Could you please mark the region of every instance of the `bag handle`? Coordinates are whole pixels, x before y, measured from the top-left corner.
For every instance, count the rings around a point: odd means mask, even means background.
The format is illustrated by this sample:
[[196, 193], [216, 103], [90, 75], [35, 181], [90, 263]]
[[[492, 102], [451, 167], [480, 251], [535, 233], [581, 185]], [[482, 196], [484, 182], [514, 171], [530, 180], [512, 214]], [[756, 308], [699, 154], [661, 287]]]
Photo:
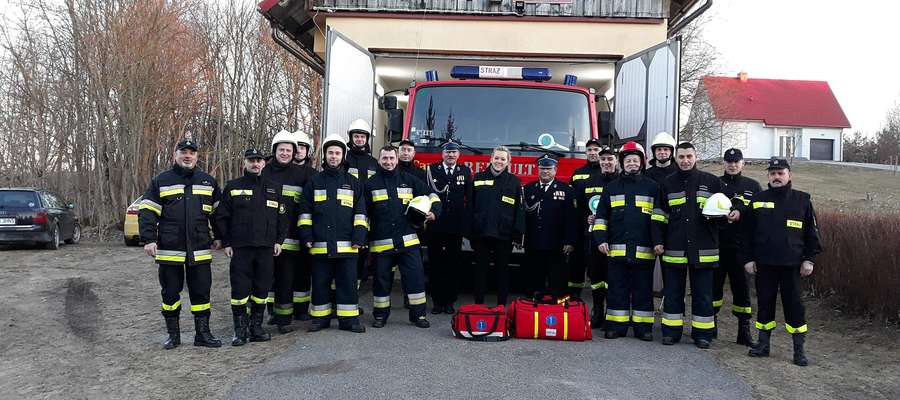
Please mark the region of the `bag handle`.
[[484, 333], [478, 334], [473, 333], [471, 325], [470, 315], [466, 314], [465, 319], [466, 329], [470, 336], [474, 338], [478, 338], [488, 336], [496, 331], [498, 325], [501, 318], [499, 316], [495, 316], [494, 322], [492, 327]]

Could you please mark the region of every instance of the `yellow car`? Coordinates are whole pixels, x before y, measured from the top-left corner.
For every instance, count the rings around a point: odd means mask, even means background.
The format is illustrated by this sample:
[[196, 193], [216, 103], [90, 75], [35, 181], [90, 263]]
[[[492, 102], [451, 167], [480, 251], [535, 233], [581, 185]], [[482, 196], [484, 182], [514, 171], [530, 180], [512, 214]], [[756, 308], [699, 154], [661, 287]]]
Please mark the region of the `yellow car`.
[[126, 212], [124, 226], [124, 241], [127, 246], [136, 246], [140, 245], [140, 240], [138, 223], [139, 206], [143, 196], [140, 196], [126, 208]]

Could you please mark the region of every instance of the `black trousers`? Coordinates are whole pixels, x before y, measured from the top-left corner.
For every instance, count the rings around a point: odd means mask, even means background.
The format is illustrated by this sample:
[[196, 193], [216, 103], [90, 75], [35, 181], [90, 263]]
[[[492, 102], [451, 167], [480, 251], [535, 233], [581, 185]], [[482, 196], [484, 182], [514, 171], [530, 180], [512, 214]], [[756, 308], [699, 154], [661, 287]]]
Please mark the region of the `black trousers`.
[[718, 314], [723, 303], [724, 282], [727, 276], [733, 297], [732, 302], [732, 313], [739, 319], [749, 319], [752, 315], [752, 310], [749, 291], [747, 275], [743, 267], [737, 260], [737, 254], [735, 249], [728, 249], [722, 248], [720, 251], [720, 257], [719, 268], [715, 269], [714, 277], [713, 296], [713, 306], [716, 314]]
[[359, 311], [358, 306], [357, 275], [357, 257], [335, 258], [318, 257], [314, 255], [312, 265], [312, 301], [309, 313], [317, 323], [327, 323], [332, 317], [332, 305], [330, 301], [330, 288], [333, 280], [335, 284], [336, 313], [341, 326], [349, 326], [358, 322]]
[[609, 276], [608, 299], [606, 315], [606, 327], [622, 335], [627, 334], [628, 328], [632, 325], [635, 335], [652, 332], [655, 316], [653, 306], [653, 264], [631, 264], [624, 260], [610, 258], [608, 268]]
[[536, 293], [551, 294], [555, 296], [560, 297], [568, 293], [568, 269], [565, 255], [561, 249], [557, 251], [547, 250], [526, 250], [525, 255], [525, 261], [528, 273], [528, 294]]
[[683, 330], [685, 307], [684, 303], [686, 279], [690, 279], [692, 314], [691, 327], [691, 338], [711, 340], [715, 325], [712, 301], [712, 290], [714, 274], [714, 268], [697, 268], [693, 265], [687, 265], [680, 267], [674, 267], [663, 265], [664, 296], [662, 326], [662, 335], [680, 340]]
[[158, 276], [161, 287], [162, 305], [162, 316], [179, 316], [181, 307], [180, 293], [184, 287], [185, 279], [187, 280], [188, 291], [191, 305], [191, 312], [197, 316], [208, 316], [210, 312], [211, 267], [209, 263], [194, 265], [176, 265], [158, 264]]
[[311, 265], [312, 261], [311, 256], [306, 251], [291, 253], [295, 259], [293, 281], [293, 294], [292, 298], [293, 304], [293, 311], [294, 315], [303, 315], [308, 314], [308, 310], [311, 297]]
[[[284, 251], [279, 256], [274, 258], [274, 275], [271, 287], [271, 294], [267, 299], [271, 306], [269, 310], [274, 317], [274, 323], [277, 325], [289, 325], [292, 319], [293, 309], [293, 287], [295, 270], [297, 263], [297, 259], [296, 252], [290, 251]], [[272, 255], [270, 251], [270, 259]]]
[[429, 272], [428, 277], [434, 306], [439, 307], [451, 306], [457, 301], [458, 293], [458, 283], [460, 267], [462, 263], [462, 236], [442, 233], [429, 233], [428, 238]]
[[375, 255], [375, 274], [373, 280], [373, 290], [374, 302], [373, 317], [386, 319], [390, 316], [391, 306], [390, 299], [394, 277], [393, 267], [397, 266], [401, 275], [401, 282], [404, 295], [408, 298], [409, 318], [411, 322], [426, 314], [425, 276], [421, 256], [420, 249], [417, 248], [397, 253]]
[[602, 305], [606, 296], [608, 285], [607, 279], [608, 273], [608, 261], [607, 256], [599, 251], [592, 243], [590, 237], [584, 237], [576, 247], [570, 258], [569, 269], [570, 274], [568, 284], [570, 292], [573, 296], [580, 297], [581, 291], [585, 286], [585, 271], [590, 281], [590, 288], [594, 303]]
[[781, 266], [757, 265], [756, 285], [758, 300], [758, 306], [756, 327], [761, 330], [770, 331], [776, 327], [775, 318], [776, 299], [780, 289], [786, 329], [789, 333], [805, 333], [807, 329], [804, 306], [801, 298], [802, 290], [800, 284], [800, 266], [791, 267]]
[[580, 297], [581, 289], [585, 288], [585, 273], [591, 263], [590, 251], [591, 241], [589, 237], [583, 236], [578, 244], [576, 244], [575, 249], [569, 260], [568, 271], [568, 280], [567, 285], [571, 294], [576, 297]]
[[231, 298], [232, 312], [236, 315], [246, 313], [248, 302], [253, 309], [263, 309], [266, 304], [267, 293], [273, 282], [274, 261], [271, 247], [242, 247], [233, 249], [233, 255], [230, 262], [229, 270], [231, 289]]
[[487, 288], [488, 276], [488, 271], [492, 261], [496, 271], [497, 287], [497, 305], [505, 305], [507, 301], [509, 289], [509, 269], [508, 264], [512, 248], [512, 243], [507, 240], [503, 240], [492, 238], [474, 238], [472, 241], [476, 261], [475, 276], [475, 302], [479, 304], [484, 304], [485, 294]]

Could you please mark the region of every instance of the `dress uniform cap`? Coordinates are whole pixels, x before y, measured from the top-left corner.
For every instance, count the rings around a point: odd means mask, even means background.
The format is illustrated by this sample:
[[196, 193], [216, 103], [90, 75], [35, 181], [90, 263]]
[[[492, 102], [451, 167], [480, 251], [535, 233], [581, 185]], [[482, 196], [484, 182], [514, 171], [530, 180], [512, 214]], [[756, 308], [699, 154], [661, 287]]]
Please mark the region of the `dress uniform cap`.
[[778, 169], [790, 169], [790, 165], [786, 159], [775, 157], [769, 159], [767, 170]]
[[198, 150], [198, 146], [196, 142], [191, 139], [184, 139], [180, 141], [179, 141], [176, 147], [177, 150], [190, 149], [196, 151]]
[[737, 162], [742, 160], [743, 156], [741, 150], [736, 148], [731, 148], [726, 151], [723, 157], [724, 161], [729, 162]]
[[548, 168], [557, 167], [558, 161], [550, 156], [546, 154], [537, 159], [536, 162], [539, 168]]
[[443, 151], [458, 151], [460, 150], [460, 146], [456, 143], [452, 141], [447, 141], [443, 146]]
[[254, 148], [249, 148], [245, 151], [244, 155], [244, 159], [261, 159], [265, 158], [263, 154], [258, 149]]

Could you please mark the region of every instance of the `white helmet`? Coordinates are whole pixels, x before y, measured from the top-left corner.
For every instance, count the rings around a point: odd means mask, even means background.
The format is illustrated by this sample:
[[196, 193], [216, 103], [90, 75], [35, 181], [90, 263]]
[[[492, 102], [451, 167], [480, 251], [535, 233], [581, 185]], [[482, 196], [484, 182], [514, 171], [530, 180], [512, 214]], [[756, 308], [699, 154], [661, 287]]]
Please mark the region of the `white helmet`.
[[288, 143], [292, 145], [296, 154], [297, 139], [295, 139], [294, 134], [290, 132], [285, 130], [281, 130], [274, 136], [271, 143], [272, 153], [274, 154], [276, 150], [277, 145], [281, 143]]
[[310, 136], [300, 130], [294, 132], [295, 141], [297, 145], [305, 145], [309, 151], [312, 147], [312, 141]]
[[669, 147], [674, 151], [676, 146], [676, 142], [673, 136], [667, 132], [663, 131], [658, 133], [655, 137], [651, 145], [651, 151], [656, 149], [656, 147], [661, 146], [665, 146]]
[[356, 132], [364, 133], [368, 136], [373, 136], [372, 133], [370, 124], [366, 121], [362, 119], [355, 119], [350, 125], [348, 130], [348, 134], [351, 135]]
[[335, 134], [331, 134], [324, 138], [322, 145], [323, 157], [328, 147], [335, 145], [341, 147], [344, 153], [344, 157], [346, 157], [347, 145], [341, 135]]
[[731, 200], [723, 193], [715, 193], [707, 199], [703, 207], [702, 213], [704, 216], [715, 217], [721, 217], [726, 216], [730, 213], [732, 206]]

